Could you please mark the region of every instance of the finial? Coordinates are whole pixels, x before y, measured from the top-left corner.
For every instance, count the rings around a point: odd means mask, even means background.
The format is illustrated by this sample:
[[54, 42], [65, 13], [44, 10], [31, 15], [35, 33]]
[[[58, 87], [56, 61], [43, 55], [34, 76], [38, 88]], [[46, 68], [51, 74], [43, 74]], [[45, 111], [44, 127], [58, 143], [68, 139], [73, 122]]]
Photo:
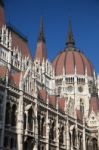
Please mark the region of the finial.
[[67, 38], [67, 42], [66, 43], [67, 47], [73, 47], [75, 44], [75, 40], [74, 42], [73, 36], [72, 27], [71, 20], [69, 20], [68, 35]]
[[41, 17], [40, 26], [40, 33], [38, 39], [38, 41], [42, 41], [45, 42], [44, 31], [43, 18], [44, 17]]

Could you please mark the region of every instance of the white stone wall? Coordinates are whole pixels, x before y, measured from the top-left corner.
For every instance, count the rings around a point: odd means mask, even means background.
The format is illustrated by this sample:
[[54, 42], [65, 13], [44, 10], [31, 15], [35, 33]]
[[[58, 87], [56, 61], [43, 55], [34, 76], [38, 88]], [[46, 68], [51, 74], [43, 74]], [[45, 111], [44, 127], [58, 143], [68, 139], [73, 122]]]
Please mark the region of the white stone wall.
[[97, 80], [97, 84], [98, 94], [98, 98], [99, 96], [99, 75], [98, 73]]

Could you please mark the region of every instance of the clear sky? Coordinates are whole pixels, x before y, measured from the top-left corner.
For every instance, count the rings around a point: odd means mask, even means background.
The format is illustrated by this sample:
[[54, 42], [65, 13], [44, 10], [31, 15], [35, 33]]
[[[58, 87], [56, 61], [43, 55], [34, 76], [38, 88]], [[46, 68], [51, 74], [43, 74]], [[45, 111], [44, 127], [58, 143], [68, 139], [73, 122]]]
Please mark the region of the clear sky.
[[54, 59], [57, 54], [65, 48], [66, 36], [67, 38], [68, 22], [71, 18], [73, 31], [76, 47], [80, 49], [91, 61], [93, 64], [95, 68], [97, 73], [99, 73], [99, 0], [5, 0], [5, 6], [7, 22], [9, 22], [28, 37], [30, 48], [32, 52], [32, 53], [34, 57], [35, 52], [37, 39], [39, 34], [40, 22], [40, 17], [43, 16], [44, 20], [44, 29], [46, 40], [47, 51], [49, 60], [50, 60]]

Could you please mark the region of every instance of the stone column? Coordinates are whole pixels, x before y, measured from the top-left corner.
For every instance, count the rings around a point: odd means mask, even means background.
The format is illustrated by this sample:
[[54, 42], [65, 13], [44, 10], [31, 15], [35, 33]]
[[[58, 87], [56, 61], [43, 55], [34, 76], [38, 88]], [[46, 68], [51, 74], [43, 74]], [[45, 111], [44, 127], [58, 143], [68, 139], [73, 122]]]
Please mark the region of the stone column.
[[98, 136], [97, 143], [98, 141], [97, 145], [98, 143], [98, 150], [99, 150], [99, 124], [98, 127]]
[[59, 150], [59, 125], [58, 120], [58, 116], [57, 114], [56, 121], [56, 147], [57, 145], [56, 150]]
[[26, 132], [28, 129], [28, 111], [26, 111]]
[[8, 72], [7, 70], [6, 77], [6, 85], [4, 93], [3, 106], [2, 119], [2, 124], [1, 137], [0, 141], [1, 140], [0, 150], [3, 150], [4, 139], [5, 125], [6, 109], [6, 105], [7, 97], [7, 93], [8, 79]]
[[65, 150], [67, 150], [66, 139], [67, 141], [66, 136], [66, 122], [64, 122], [64, 126], [63, 139], [63, 143], [65, 147]]
[[11, 67], [11, 50], [9, 50], [8, 55], [8, 68], [10, 71]]
[[71, 137], [70, 141], [71, 139], [71, 146], [70, 150], [73, 150], [73, 131], [71, 129], [70, 133]]
[[77, 122], [77, 118], [76, 120], [76, 126], [75, 124], [76, 130], [76, 142], [77, 150], [79, 150], [79, 144], [78, 133], [78, 129]]
[[86, 146], [85, 135], [85, 118], [83, 118], [83, 150], [86, 150]]
[[18, 150], [23, 150], [23, 129], [24, 121], [23, 117], [24, 119], [23, 112], [23, 92], [21, 89], [20, 93], [19, 104], [18, 109], [19, 107], [18, 111], [18, 115], [17, 128], [18, 137], [17, 138], [18, 144], [17, 142]]
[[37, 107], [38, 107], [37, 103], [37, 99], [35, 99], [35, 105], [34, 109], [35, 115], [35, 125], [34, 129], [35, 141], [34, 149], [32, 150], [38, 150], [38, 124], [37, 111]]
[[48, 110], [47, 108], [46, 117], [46, 150], [49, 150], [49, 123], [48, 114]]
[[80, 133], [78, 131], [78, 150], [80, 149]]
[[70, 143], [69, 130], [69, 124], [68, 119], [67, 117], [66, 130], [66, 144], [67, 150], [70, 150]]
[[88, 147], [89, 140], [88, 136], [87, 138], [86, 136], [86, 150], [88, 150], [89, 146]]

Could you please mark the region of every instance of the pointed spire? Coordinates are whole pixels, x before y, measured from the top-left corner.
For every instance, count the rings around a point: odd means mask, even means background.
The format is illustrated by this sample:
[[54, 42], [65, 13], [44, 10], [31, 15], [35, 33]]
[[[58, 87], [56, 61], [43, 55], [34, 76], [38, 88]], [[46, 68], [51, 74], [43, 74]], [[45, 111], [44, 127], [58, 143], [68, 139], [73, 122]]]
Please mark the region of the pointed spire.
[[44, 59], [44, 62], [47, 58], [47, 52], [46, 47], [46, 43], [44, 35], [43, 22], [43, 18], [41, 17], [40, 27], [40, 31], [37, 43], [36, 53], [35, 54], [35, 59], [37, 59], [41, 61], [43, 61]]
[[72, 28], [71, 19], [69, 22], [68, 32], [67, 41], [66, 43], [67, 47], [74, 47], [75, 43], [73, 36]]
[[44, 17], [41, 17], [40, 26], [40, 31], [38, 39], [38, 42], [41, 41], [45, 42], [44, 31], [43, 18]]

